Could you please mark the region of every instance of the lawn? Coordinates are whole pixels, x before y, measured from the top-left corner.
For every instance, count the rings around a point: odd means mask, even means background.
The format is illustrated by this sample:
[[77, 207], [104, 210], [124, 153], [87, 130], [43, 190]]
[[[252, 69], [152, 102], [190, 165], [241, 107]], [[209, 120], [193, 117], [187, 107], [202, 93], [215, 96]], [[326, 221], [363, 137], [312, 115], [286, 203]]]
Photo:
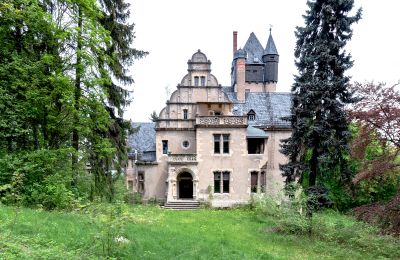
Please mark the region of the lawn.
[[[134, 206], [120, 205], [116, 211], [115, 207], [104, 205], [97, 205], [78, 212], [49, 212], [38, 210], [0, 206], [0, 259], [100, 259], [110, 255], [118, 259], [369, 259], [400, 258], [400, 253], [371, 251], [366, 248], [353, 246], [345, 241], [335, 241], [306, 236], [281, 234], [272, 231], [273, 218], [261, 217], [248, 209], [215, 210], [205, 209], [193, 211], [171, 211], [152, 206]], [[392, 248], [399, 244], [393, 241]]]

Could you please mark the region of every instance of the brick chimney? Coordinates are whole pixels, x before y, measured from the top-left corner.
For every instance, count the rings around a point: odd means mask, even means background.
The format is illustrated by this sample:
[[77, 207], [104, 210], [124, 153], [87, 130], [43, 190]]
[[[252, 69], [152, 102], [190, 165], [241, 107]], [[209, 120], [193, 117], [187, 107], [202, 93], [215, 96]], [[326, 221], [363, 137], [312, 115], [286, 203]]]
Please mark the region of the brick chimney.
[[238, 32], [237, 31], [233, 31], [233, 56], [237, 50], [237, 36]]

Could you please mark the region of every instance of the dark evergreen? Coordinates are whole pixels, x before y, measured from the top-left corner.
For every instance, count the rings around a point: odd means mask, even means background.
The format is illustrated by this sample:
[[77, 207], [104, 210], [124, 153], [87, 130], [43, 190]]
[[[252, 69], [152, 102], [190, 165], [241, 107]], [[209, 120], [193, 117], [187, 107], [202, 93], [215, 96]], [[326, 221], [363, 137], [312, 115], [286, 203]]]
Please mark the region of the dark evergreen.
[[128, 22], [130, 15], [129, 9], [130, 5], [123, 0], [99, 0], [102, 11], [102, 15], [99, 19], [99, 23], [110, 33], [110, 43], [102, 50], [106, 55], [97, 55], [99, 71], [102, 78], [106, 79], [100, 84], [107, 98], [104, 103], [109, 115], [110, 123], [107, 130], [97, 134], [103, 137], [108, 138], [115, 149], [116, 153], [100, 160], [95, 152], [91, 158], [91, 164], [98, 166], [98, 172], [94, 169], [93, 174], [98, 175], [95, 180], [96, 189], [103, 190], [102, 183], [107, 185], [111, 199], [113, 192], [113, 187], [108, 185], [113, 183], [112, 177], [109, 173], [112, 168], [116, 170], [118, 177], [122, 167], [122, 163], [126, 160], [127, 148], [126, 141], [127, 137], [126, 133], [130, 130], [131, 123], [123, 119], [124, 108], [131, 102], [129, 98], [130, 92], [125, 86], [133, 83], [133, 79], [129, 74], [128, 66], [132, 65], [134, 60], [145, 56], [147, 52], [135, 49], [131, 44], [135, 38], [134, 33], [134, 24]]
[[354, 0], [315, 0], [306, 2], [309, 8], [304, 16], [305, 22], [305, 27], [297, 27], [295, 32], [297, 39], [295, 50], [295, 63], [299, 72], [292, 87], [293, 101], [289, 120], [293, 129], [292, 136], [284, 141], [281, 152], [289, 157], [289, 163], [280, 166], [287, 183], [293, 182], [297, 179], [308, 187], [312, 187], [316, 185], [325, 186], [334, 179], [337, 184], [349, 178], [347, 167], [348, 143], [350, 135], [348, 128], [344, 106], [355, 101], [348, 89], [350, 77], [344, 74], [353, 64], [351, 56], [343, 49], [352, 36], [351, 25], [361, 19], [361, 9], [357, 10], [354, 15], [350, 15], [354, 5]]

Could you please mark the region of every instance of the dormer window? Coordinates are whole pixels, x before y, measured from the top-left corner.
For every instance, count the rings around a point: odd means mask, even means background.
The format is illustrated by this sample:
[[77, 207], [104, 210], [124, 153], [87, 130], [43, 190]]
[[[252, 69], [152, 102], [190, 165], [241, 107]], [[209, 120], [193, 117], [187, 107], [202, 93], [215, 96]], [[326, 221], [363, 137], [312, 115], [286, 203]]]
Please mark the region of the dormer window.
[[205, 76], [201, 76], [200, 80], [201, 78], [201, 86], [205, 86]]
[[249, 121], [255, 121], [256, 117], [256, 112], [255, 114], [254, 110], [251, 109], [247, 114], [248, 120]]
[[198, 86], [199, 86], [199, 77], [197, 76], [194, 77], [194, 82], [195, 84], [193, 85]]

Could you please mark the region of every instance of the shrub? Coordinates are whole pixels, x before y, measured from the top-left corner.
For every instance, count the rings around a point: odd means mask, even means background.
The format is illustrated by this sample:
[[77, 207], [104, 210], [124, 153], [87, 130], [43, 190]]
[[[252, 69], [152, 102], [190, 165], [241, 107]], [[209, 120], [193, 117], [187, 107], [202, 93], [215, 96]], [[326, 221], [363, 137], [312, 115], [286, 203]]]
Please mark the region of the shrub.
[[253, 201], [254, 209], [261, 217], [268, 218], [273, 221], [274, 227], [272, 231], [287, 234], [308, 235], [314, 238], [341, 244], [346, 244], [357, 250], [370, 252], [377, 257], [390, 257], [394, 255], [398, 255], [398, 248], [400, 248], [400, 242], [390, 236], [379, 236], [378, 228], [362, 222], [356, 221], [353, 217], [344, 215], [332, 210], [325, 210], [321, 212], [314, 213], [312, 217], [306, 216], [305, 211], [306, 205], [309, 199], [302, 193], [289, 200], [281, 199], [285, 197], [255, 196]]
[[69, 209], [73, 207], [74, 201], [74, 195], [72, 191], [67, 188], [69, 179], [64, 176], [61, 176], [58, 174], [47, 176], [41, 184], [36, 183], [29, 187], [25, 195], [23, 200], [25, 205], [40, 205], [47, 210], [60, 209]]
[[44, 207], [47, 209], [54, 209], [56, 208], [63, 209], [71, 207], [74, 199], [74, 195], [69, 187], [72, 174], [70, 163], [71, 149], [63, 149], [49, 150], [43, 149], [30, 152], [6, 154], [0, 157], [0, 190], [1, 200], [3, 203], [15, 205], [21, 203], [26, 206], [35, 206]]
[[310, 223], [305, 214], [306, 197], [303, 192], [298, 192], [297, 196], [293, 196], [291, 200], [281, 194], [274, 196], [262, 194], [253, 196], [252, 203], [253, 207], [258, 214], [265, 217], [272, 217], [275, 226], [274, 230], [278, 232], [296, 234], [300, 234], [308, 232], [310, 228]]

